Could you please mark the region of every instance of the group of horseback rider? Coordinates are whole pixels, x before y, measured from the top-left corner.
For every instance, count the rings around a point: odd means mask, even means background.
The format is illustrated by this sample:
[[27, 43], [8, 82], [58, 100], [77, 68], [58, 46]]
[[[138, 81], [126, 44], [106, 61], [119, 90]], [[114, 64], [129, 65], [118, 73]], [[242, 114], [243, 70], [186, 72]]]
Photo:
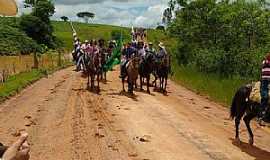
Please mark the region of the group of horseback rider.
[[152, 42], [146, 43], [142, 42], [142, 41], [137, 43], [133, 41], [134, 42], [130, 42], [125, 45], [124, 46], [122, 50], [121, 67], [120, 76], [118, 77], [122, 78], [125, 76], [126, 72], [125, 68], [129, 61], [132, 56], [132, 55], [136, 55], [139, 57], [140, 61], [140, 63], [142, 63], [147, 55], [151, 54], [152, 55], [155, 57], [155, 62], [153, 62], [153, 63], [161, 61], [167, 54], [167, 52], [163, 43], [161, 41], [158, 46], [159, 49], [156, 52], [156, 49], [154, 47]]
[[[73, 33], [74, 43], [74, 49], [72, 52], [74, 62], [75, 60], [76, 66], [76, 71], [79, 71], [87, 69], [84, 67], [86, 66], [85, 61], [85, 57], [83, 56], [89, 56], [91, 57], [98, 56], [105, 60], [109, 58], [112, 54], [113, 50], [116, 46], [116, 42], [114, 41], [110, 41], [107, 49], [105, 46], [105, 41], [102, 39], [98, 40], [86, 40], [82, 43], [75, 32]], [[102, 58], [103, 55], [104, 58]]]

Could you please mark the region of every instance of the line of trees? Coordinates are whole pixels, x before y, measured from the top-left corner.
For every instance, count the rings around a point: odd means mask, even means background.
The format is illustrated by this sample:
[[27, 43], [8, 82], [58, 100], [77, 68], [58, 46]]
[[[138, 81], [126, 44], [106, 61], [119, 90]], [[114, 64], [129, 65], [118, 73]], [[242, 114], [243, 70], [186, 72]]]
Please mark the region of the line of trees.
[[[95, 14], [91, 12], [85, 12], [87, 11], [83, 12], [79, 12], [75, 15], [79, 18], [81, 18], [86, 22], [84, 23], [89, 23], [89, 19], [92, 19], [93, 20], [95, 16]], [[66, 16], [63, 16], [59, 18], [64, 21], [65, 22], [66, 22], [70, 19]]]
[[223, 76], [240, 75], [240, 76], [258, 78], [260, 73], [261, 62], [266, 53], [270, 52], [270, 12], [267, 6], [267, 4], [262, 1], [239, 0], [235, 1], [223, 0], [198, 0], [194, 1], [182, 0], [171, 0], [172, 3], [175, 10], [175, 17], [170, 21], [168, 21], [168, 30], [170, 34], [178, 39], [178, 48], [176, 56], [179, 64], [181, 65], [194, 66], [200, 71], [208, 73], [216, 73]]

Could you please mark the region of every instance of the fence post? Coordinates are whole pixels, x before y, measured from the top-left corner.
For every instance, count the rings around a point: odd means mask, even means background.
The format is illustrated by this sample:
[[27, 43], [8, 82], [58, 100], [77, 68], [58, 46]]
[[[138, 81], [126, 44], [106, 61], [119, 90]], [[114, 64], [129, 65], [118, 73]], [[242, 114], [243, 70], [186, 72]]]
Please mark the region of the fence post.
[[58, 54], [58, 67], [62, 66], [61, 54], [61, 50], [59, 49], [57, 50]]
[[35, 50], [33, 57], [34, 55], [34, 64], [33, 68], [36, 69], [38, 69], [39, 66], [38, 61], [37, 52]]

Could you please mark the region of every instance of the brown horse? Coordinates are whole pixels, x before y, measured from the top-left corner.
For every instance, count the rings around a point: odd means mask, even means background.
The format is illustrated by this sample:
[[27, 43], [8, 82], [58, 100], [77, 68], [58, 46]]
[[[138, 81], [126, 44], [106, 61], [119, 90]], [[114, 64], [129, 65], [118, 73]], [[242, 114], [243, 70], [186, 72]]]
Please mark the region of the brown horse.
[[128, 88], [128, 92], [133, 95], [134, 85], [136, 85], [136, 80], [138, 79], [139, 71], [138, 72], [139, 68], [139, 62], [140, 60], [138, 56], [134, 55], [133, 55], [128, 63], [126, 67], [126, 72], [127, 72], [126, 76], [122, 78], [122, 82], [123, 90], [125, 93], [125, 88], [124, 83], [127, 76]]
[[98, 53], [94, 54], [86, 55], [85, 57], [86, 71], [88, 79], [87, 86], [88, 90], [90, 85], [92, 91], [95, 87], [95, 77], [98, 77], [96, 78], [97, 84], [97, 91], [99, 94], [100, 90], [100, 86], [99, 84], [100, 82], [101, 68], [102, 70], [101, 65], [100, 55], [100, 54]]

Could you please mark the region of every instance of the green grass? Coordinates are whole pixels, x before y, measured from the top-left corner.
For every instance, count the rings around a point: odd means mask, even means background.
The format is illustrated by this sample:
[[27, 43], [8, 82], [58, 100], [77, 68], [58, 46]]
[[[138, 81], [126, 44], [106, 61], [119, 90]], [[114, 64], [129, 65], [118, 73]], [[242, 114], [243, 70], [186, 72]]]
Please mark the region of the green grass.
[[184, 66], [173, 65], [174, 76], [172, 78], [173, 80], [187, 88], [195, 92], [208, 97], [212, 100], [213, 100], [222, 104], [226, 106], [230, 106], [231, 104], [232, 98], [239, 87], [249, 82], [249, 80], [245, 79], [241, 79], [240, 77], [228, 78], [222, 78], [214, 74], [205, 74], [200, 72], [193, 68], [183, 67]]
[[5, 83], [1, 84], [0, 85], [0, 102], [4, 101], [5, 99], [18, 93], [23, 89], [31, 84], [36, 81], [47, 75], [52, 73], [60, 69], [66, 68], [67, 66], [71, 66], [71, 62], [67, 62], [61, 66], [51, 68], [47, 69], [34, 69], [28, 72], [23, 72], [9, 77], [8, 79]]
[[33, 82], [39, 79], [45, 75], [45, 72], [41, 70], [33, 70], [29, 72], [20, 73], [16, 75], [12, 76], [8, 78], [7, 82], [4, 82], [6, 83], [0, 85], [0, 101], [2, 101], [8, 97], [14, 95]]

